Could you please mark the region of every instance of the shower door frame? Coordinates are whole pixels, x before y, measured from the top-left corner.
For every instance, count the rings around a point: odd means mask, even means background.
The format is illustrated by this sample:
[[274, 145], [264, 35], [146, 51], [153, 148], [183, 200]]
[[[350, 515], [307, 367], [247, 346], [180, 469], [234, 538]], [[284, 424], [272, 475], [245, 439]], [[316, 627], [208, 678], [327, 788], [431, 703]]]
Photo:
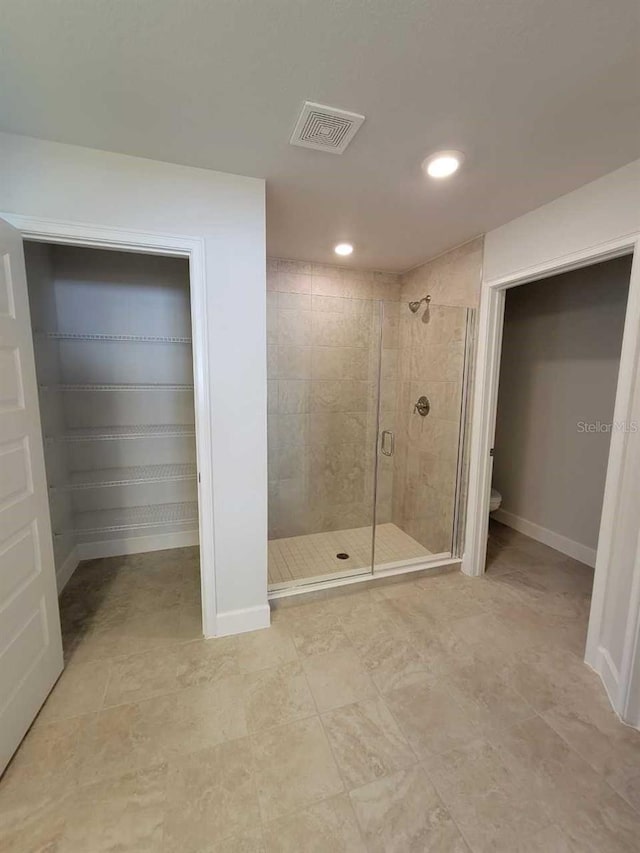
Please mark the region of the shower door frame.
[[475, 342], [476, 310], [468, 306], [433, 302], [430, 296], [427, 305], [465, 311], [463, 363], [461, 379], [460, 416], [458, 426], [458, 446], [456, 458], [455, 481], [456, 485], [452, 519], [450, 553], [442, 552], [420, 558], [410, 558], [389, 564], [383, 564], [377, 568], [375, 563], [377, 511], [378, 463], [382, 440], [381, 425], [381, 408], [383, 384], [382, 371], [382, 331], [384, 319], [384, 300], [380, 300], [381, 311], [378, 350], [378, 390], [373, 525], [372, 558], [372, 578], [381, 577], [403, 571], [421, 571], [427, 568], [460, 563], [462, 559], [465, 529], [465, 503], [462, 489], [469, 456], [468, 449], [470, 400]]
[[[506, 290], [622, 256], [633, 255], [616, 393], [613, 421], [630, 424], [640, 420], [640, 233], [634, 233], [563, 256], [493, 280], [482, 280], [470, 452], [470, 471], [465, 543], [462, 570], [466, 575], [479, 577], [484, 575], [489, 521], [489, 509], [498, 389]], [[592, 599], [584, 660], [600, 675], [615, 711], [627, 722], [640, 727], [640, 553], [637, 528], [624, 517], [621, 507], [633, 505], [633, 476], [627, 476], [639, 462], [631, 456], [633, 433], [622, 430], [612, 430], [598, 542]], [[630, 598], [623, 640], [622, 665], [619, 670], [607, 649], [606, 631], [613, 626], [605, 611], [607, 594], [615, 583], [614, 546], [625, 546], [627, 554], [634, 554]]]
[[0, 212], [0, 216], [18, 230], [24, 240], [185, 258], [189, 265], [190, 305], [192, 333], [196, 446], [198, 477], [198, 531], [200, 551], [200, 565], [203, 636], [210, 639], [218, 635], [213, 517], [213, 479], [210, 388], [211, 384], [208, 355], [210, 344], [206, 307], [205, 247], [203, 238], [181, 235], [154, 234], [82, 223], [75, 223]]

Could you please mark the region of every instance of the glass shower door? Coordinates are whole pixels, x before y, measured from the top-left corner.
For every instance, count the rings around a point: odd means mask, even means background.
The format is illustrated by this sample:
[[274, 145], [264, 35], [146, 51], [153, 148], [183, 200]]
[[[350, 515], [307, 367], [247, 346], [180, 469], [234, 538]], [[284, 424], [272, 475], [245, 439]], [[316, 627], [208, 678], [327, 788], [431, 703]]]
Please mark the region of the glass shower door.
[[464, 479], [463, 443], [468, 379], [470, 333], [474, 313], [471, 309], [436, 304], [430, 300], [421, 303], [414, 312], [406, 302], [384, 303], [382, 324], [378, 461], [377, 466], [374, 571], [410, 566], [457, 554], [461, 532], [460, 497]]
[[[371, 298], [361, 298], [357, 280], [349, 289], [340, 279], [326, 281], [327, 294], [299, 294], [286, 291], [293, 277], [284, 273], [273, 277], [274, 284], [282, 290], [268, 293], [269, 385], [268, 435], [269, 515], [268, 571], [270, 591], [328, 581], [372, 572], [372, 559], [380, 326], [379, 303]], [[320, 288], [325, 279], [314, 279]]]

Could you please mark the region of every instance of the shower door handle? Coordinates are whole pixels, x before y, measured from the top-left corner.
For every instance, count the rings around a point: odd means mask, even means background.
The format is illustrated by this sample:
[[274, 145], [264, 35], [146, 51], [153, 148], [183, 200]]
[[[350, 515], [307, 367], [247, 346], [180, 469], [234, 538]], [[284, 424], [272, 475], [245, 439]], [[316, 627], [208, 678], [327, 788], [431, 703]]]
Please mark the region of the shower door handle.
[[390, 457], [394, 455], [395, 441], [394, 433], [390, 430], [384, 430], [381, 434], [381, 443], [380, 448], [383, 455]]

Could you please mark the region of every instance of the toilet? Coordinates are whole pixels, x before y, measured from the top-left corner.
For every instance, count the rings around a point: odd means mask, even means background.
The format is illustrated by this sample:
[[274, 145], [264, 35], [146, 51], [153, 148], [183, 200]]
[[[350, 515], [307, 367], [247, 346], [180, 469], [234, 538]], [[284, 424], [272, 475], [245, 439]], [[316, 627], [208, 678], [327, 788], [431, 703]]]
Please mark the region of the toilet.
[[490, 513], [492, 513], [499, 509], [502, 501], [502, 495], [496, 489], [492, 488], [490, 498]]

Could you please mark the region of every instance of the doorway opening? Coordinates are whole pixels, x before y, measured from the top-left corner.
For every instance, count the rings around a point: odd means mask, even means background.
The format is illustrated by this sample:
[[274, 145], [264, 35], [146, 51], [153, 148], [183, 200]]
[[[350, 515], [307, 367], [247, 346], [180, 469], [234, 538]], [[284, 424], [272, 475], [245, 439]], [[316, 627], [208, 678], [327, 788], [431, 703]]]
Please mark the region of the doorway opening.
[[487, 575], [515, 592], [522, 591], [533, 611], [539, 607], [558, 614], [563, 644], [581, 658], [584, 654], [611, 437], [614, 430], [626, 428], [613, 420], [631, 272], [631, 256], [623, 256], [514, 287], [506, 292], [493, 454], [492, 496], [486, 566]]
[[123, 648], [123, 653], [150, 647], [160, 624], [178, 637], [202, 636], [197, 474], [189, 267], [187, 258], [25, 241], [24, 246], [57, 581], [61, 597], [61, 621], [67, 654], [97, 655]]

